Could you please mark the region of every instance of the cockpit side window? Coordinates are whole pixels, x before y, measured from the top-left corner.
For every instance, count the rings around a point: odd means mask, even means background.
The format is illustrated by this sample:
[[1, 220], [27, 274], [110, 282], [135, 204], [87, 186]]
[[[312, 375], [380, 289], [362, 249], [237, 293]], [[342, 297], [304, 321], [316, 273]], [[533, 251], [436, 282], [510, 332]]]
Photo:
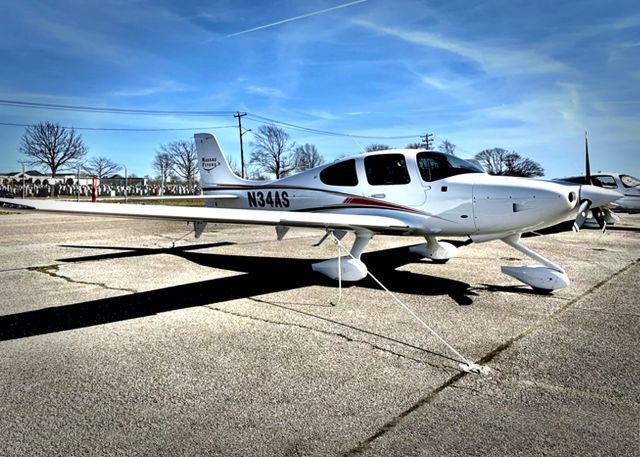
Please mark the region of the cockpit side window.
[[426, 151], [417, 154], [417, 161], [420, 174], [424, 181], [430, 182], [461, 174], [470, 173], [483, 173], [484, 171], [474, 164], [449, 154], [445, 154], [436, 152]]
[[350, 159], [329, 166], [323, 169], [320, 173], [320, 179], [324, 184], [336, 186], [348, 186], [350, 187], [358, 185], [358, 180], [355, 163], [355, 159]]
[[372, 185], [402, 185], [410, 183], [410, 178], [406, 164], [405, 158], [403, 154], [385, 154], [381, 155], [374, 155], [365, 157], [364, 162], [368, 182]]

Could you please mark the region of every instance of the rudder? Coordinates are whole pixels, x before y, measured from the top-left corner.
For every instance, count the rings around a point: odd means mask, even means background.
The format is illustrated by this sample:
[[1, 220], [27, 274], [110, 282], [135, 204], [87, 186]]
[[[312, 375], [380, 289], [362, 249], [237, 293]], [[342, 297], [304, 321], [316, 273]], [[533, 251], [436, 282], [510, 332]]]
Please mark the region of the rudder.
[[207, 187], [223, 184], [230, 184], [242, 182], [241, 178], [235, 175], [224, 155], [217, 139], [214, 135], [207, 133], [197, 133], [194, 137], [198, 158], [201, 184], [203, 189]]

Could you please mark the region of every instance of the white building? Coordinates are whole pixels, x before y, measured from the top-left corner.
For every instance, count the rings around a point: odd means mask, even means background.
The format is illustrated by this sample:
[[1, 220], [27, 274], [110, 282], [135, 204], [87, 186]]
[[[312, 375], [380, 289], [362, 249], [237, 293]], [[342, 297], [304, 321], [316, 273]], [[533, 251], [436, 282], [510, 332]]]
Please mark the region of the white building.
[[[24, 171], [24, 174], [20, 172], [0, 173], [0, 185], [5, 186], [19, 186], [23, 184], [27, 185], [44, 186], [53, 186], [57, 184], [75, 185], [79, 183], [82, 186], [89, 186], [93, 185], [93, 176], [80, 174], [79, 180], [77, 175], [72, 173], [59, 173], [54, 177], [49, 174], [44, 174], [35, 170]], [[96, 185], [100, 185], [100, 179], [96, 177]]]

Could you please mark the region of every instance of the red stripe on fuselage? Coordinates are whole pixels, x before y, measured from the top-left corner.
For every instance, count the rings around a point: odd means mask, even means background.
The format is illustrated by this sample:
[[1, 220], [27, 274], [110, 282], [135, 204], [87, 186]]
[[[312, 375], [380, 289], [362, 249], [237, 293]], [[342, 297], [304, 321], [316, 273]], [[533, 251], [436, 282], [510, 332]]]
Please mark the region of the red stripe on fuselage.
[[[280, 185], [275, 185], [271, 184], [257, 185], [233, 184], [218, 184], [213, 187], [208, 187], [203, 189], [204, 191], [227, 190], [263, 190], [267, 189], [278, 190], [299, 190], [323, 193], [340, 196], [345, 196], [343, 203], [345, 208], [350, 206], [355, 207], [368, 207], [384, 209], [407, 212], [424, 215], [433, 216], [429, 213], [405, 206], [387, 202], [386, 201], [359, 196], [343, 192], [329, 190], [327, 189], [311, 188], [302, 186]], [[328, 205], [327, 208], [335, 207], [335, 205]], [[301, 209], [297, 211], [305, 211], [305, 209]]]

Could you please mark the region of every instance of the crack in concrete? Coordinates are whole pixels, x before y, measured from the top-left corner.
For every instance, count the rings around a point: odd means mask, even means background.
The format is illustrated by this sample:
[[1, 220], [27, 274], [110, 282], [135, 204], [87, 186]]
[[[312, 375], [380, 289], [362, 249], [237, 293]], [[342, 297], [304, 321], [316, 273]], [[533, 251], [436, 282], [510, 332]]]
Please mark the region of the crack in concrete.
[[106, 290], [122, 291], [132, 293], [137, 293], [138, 291], [134, 289], [122, 288], [108, 286], [106, 283], [102, 283], [86, 281], [77, 280], [64, 275], [58, 273], [59, 269], [59, 264], [53, 264], [51, 265], [42, 266], [34, 267], [29, 267], [25, 269], [29, 271], [34, 271], [40, 273], [45, 274], [51, 277], [64, 280], [67, 282], [75, 284], [80, 284], [96, 286]]
[[[609, 276], [579, 295], [574, 298], [550, 314], [535, 323], [518, 335], [508, 340], [488, 353], [477, 362], [480, 365], [485, 365], [518, 342], [546, 325], [555, 318], [566, 311], [585, 297], [593, 293], [600, 288], [628, 270], [640, 263], [640, 259], [636, 259], [629, 264]], [[413, 405], [403, 411], [381, 426], [381, 428], [375, 433], [350, 450], [344, 453], [342, 457], [353, 457], [362, 454], [371, 448], [372, 443], [394, 429], [403, 419], [423, 406], [429, 404], [437, 395], [448, 387], [451, 387], [461, 379], [470, 374], [465, 372], [459, 372], [437, 387]]]
[[[405, 355], [377, 345], [367, 341], [354, 338], [342, 333], [324, 330], [301, 324], [272, 320], [253, 316], [223, 309], [209, 305], [205, 307], [211, 310], [238, 317], [245, 318], [260, 322], [297, 328], [311, 331], [333, 337], [337, 337], [346, 341], [368, 346], [372, 349], [384, 352], [403, 359], [409, 360], [415, 363], [428, 366], [443, 371], [448, 374], [447, 367], [426, 362], [426, 361]], [[256, 301], [263, 302], [261, 300]]]

